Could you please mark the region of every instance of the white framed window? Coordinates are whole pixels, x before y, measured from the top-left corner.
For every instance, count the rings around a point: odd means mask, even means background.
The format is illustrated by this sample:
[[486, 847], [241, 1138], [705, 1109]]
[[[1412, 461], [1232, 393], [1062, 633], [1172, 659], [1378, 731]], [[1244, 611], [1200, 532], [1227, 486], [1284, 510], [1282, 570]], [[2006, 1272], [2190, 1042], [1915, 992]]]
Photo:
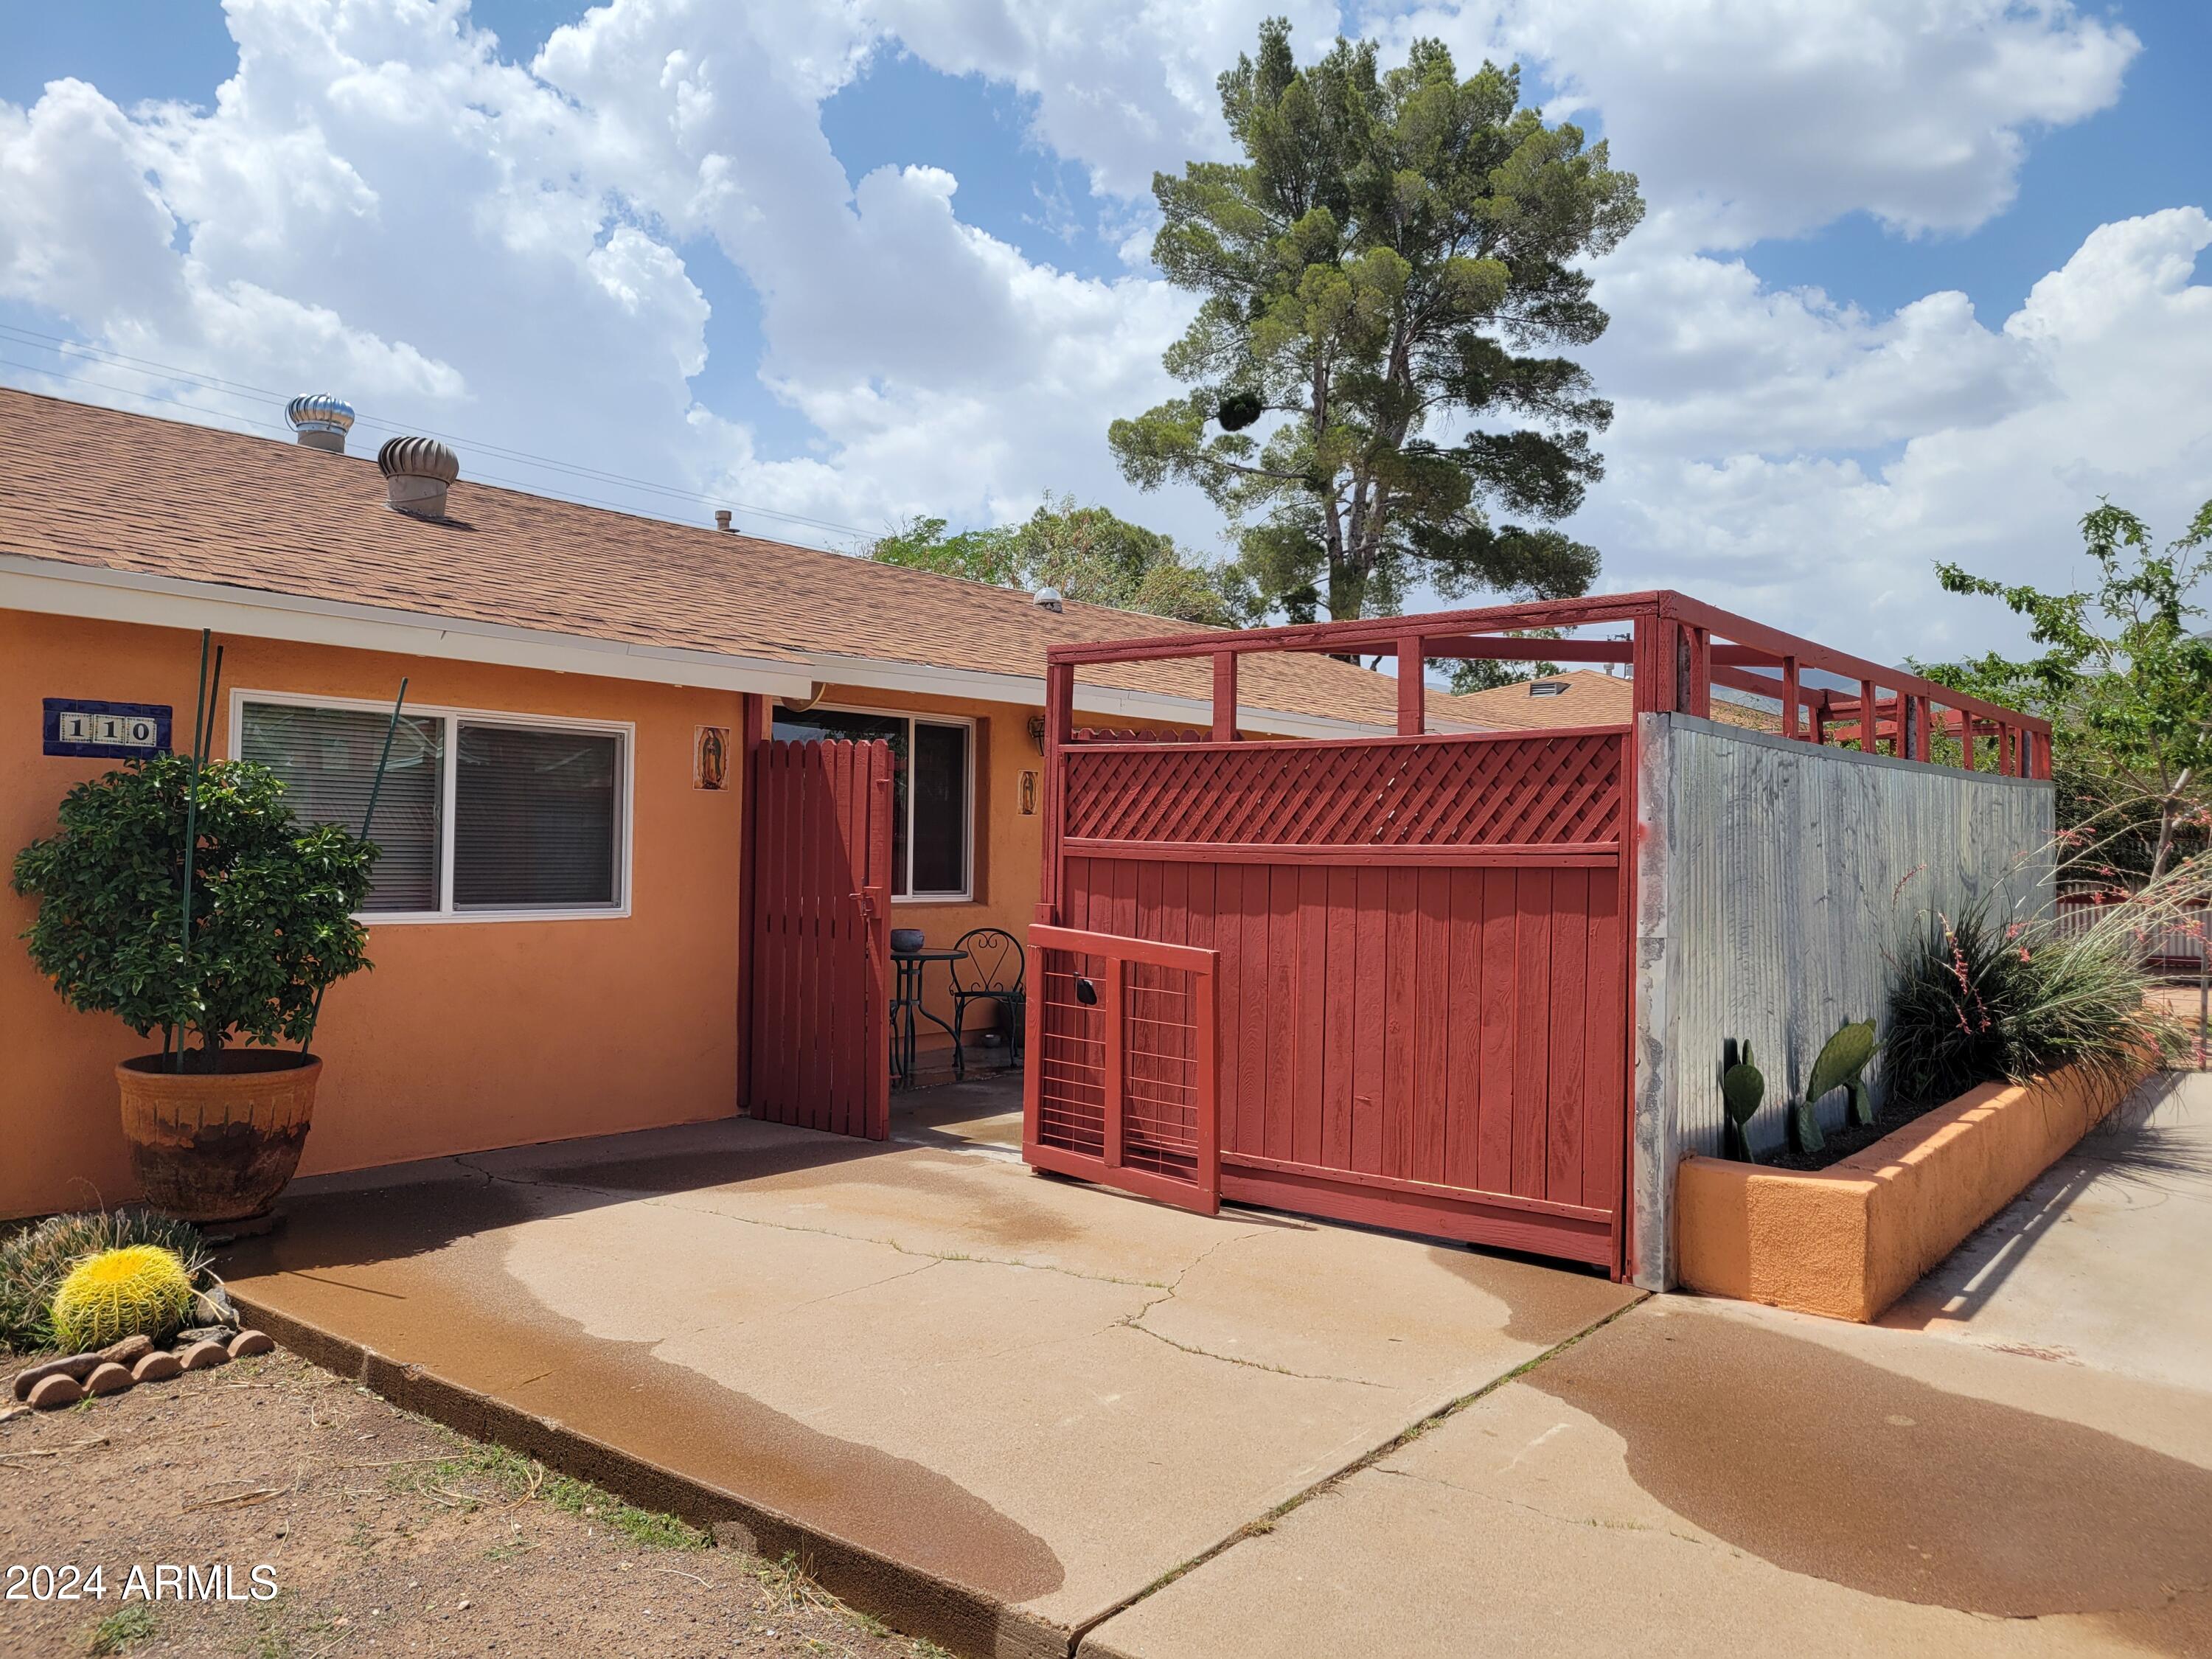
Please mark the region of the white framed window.
[[[394, 732], [370, 834], [382, 849], [362, 920], [379, 923], [606, 918], [629, 915], [634, 725], [409, 704]], [[229, 753], [270, 766], [285, 783], [288, 800], [303, 819], [360, 831], [390, 720], [390, 704], [236, 689], [230, 697]]]
[[779, 740], [881, 739], [889, 742], [894, 757], [893, 898], [895, 902], [962, 902], [972, 897], [974, 792], [975, 732], [974, 721], [962, 717], [818, 706], [801, 712], [776, 708], [771, 734]]

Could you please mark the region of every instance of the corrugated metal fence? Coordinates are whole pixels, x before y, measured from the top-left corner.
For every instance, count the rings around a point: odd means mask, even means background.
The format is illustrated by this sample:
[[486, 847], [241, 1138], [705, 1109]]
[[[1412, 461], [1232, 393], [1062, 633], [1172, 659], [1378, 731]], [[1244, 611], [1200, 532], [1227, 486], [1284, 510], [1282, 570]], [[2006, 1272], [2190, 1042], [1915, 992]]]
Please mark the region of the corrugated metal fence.
[[[1825, 1040], [1844, 1022], [1883, 1017], [1884, 994], [1898, 946], [1932, 909], [1954, 914], [1984, 893], [2028, 915], [2049, 902], [2053, 860], [2053, 794], [2050, 783], [1927, 767], [1674, 715], [1647, 715], [1641, 757], [1638, 938], [1638, 1208], [1642, 1261], [1658, 1260], [1676, 1156], [1718, 1150], [1722, 1115], [1719, 1084], [1723, 1040], [1748, 1039], [1767, 1080], [1766, 1101], [1748, 1132], [1761, 1150], [1784, 1139], [1785, 1112]], [[1823, 1111], [1840, 1121], [1840, 1094]]]

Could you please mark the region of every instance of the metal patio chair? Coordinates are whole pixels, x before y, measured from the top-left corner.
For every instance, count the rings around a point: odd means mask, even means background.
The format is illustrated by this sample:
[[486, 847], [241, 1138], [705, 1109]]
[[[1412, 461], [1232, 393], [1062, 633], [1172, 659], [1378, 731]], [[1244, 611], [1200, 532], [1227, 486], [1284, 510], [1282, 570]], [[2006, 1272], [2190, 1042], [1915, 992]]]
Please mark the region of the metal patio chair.
[[954, 945], [966, 955], [951, 964], [956, 1045], [964, 1071], [965, 1012], [969, 1004], [981, 1001], [1003, 1007], [1009, 1032], [1009, 1071], [1022, 1064], [1025, 1005], [1025, 955], [1021, 943], [1004, 930], [987, 927], [969, 930]]

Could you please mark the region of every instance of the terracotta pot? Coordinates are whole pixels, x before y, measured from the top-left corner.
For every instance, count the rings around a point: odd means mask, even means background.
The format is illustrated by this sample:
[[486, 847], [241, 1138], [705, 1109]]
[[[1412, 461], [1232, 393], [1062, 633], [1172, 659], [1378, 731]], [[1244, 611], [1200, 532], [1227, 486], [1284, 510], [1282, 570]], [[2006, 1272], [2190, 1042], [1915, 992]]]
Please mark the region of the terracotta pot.
[[240, 1220], [264, 1213], [295, 1171], [308, 1130], [321, 1060], [286, 1049], [222, 1049], [211, 1058], [196, 1051], [186, 1055], [192, 1070], [173, 1073], [161, 1054], [139, 1056], [118, 1065], [122, 1121], [132, 1168], [147, 1204], [173, 1217], [198, 1224]]

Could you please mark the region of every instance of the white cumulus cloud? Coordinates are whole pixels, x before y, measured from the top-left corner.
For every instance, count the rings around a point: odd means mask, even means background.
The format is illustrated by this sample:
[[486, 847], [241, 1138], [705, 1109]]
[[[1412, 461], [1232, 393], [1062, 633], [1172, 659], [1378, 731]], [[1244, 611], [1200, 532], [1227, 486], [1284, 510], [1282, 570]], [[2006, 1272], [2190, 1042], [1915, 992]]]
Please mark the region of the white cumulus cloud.
[[[624, 0], [582, 10], [521, 63], [452, 0], [228, 0], [238, 70], [198, 101], [118, 108], [90, 63], [24, 106], [0, 103], [0, 308], [13, 320], [237, 384], [347, 394], [372, 416], [479, 440], [470, 470], [704, 518], [707, 507], [524, 470], [495, 444], [866, 530], [912, 513], [973, 520], [1019, 515], [1048, 490], [1073, 489], [1212, 546], [1218, 521], [1193, 491], [1138, 497], [1114, 475], [1103, 428], [1169, 390], [1158, 358], [1194, 308], [1145, 263], [1152, 173], [1228, 152], [1212, 82], [1283, 1], [805, 0], [778, 7]], [[2063, 574], [2074, 519], [2103, 491], [2170, 522], [2211, 488], [2212, 420], [2193, 392], [2212, 369], [2212, 324], [2193, 262], [2211, 234], [2199, 203], [2101, 228], [2000, 316], [1945, 292], [1876, 316], [1818, 291], [1765, 286], [1736, 251], [1863, 212], [1904, 238], [1966, 233], [2006, 210], [2036, 134], [2112, 104], [2138, 44], [2120, 21], [2055, 0], [1484, 0], [1345, 17], [1399, 52], [1415, 33], [1442, 33], [1469, 69], [1486, 53], [1526, 62], [1641, 175], [1652, 215], [1598, 272], [1613, 329], [1588, 356], [1620, 418], [1604, 444], [1612, 468], [1577, 527], [1603, 548], [1613, 586], [1670, 582], [1890, 655], [1943, 649], [1982, 624], [1928, 599], [1934, 557]], [[1087, 170], [1129, 269], [1110, 280], [1056, 269], [964, 217], [962, 182], [913, 134], [915, 163], [849, 176], [823, 131], [821, 106], [892, 52], [1012, 88], [1026, 100], [1031, 142]], [[81, 359], [64, 368], [234, 419], [275, 420], [275, 404]], [[1288, 6], [1302, 57], [1326, 47], [1338, 10], [1304, 0]], [[710, 244], [744, 283], [738, 298], [697, 263]]]

